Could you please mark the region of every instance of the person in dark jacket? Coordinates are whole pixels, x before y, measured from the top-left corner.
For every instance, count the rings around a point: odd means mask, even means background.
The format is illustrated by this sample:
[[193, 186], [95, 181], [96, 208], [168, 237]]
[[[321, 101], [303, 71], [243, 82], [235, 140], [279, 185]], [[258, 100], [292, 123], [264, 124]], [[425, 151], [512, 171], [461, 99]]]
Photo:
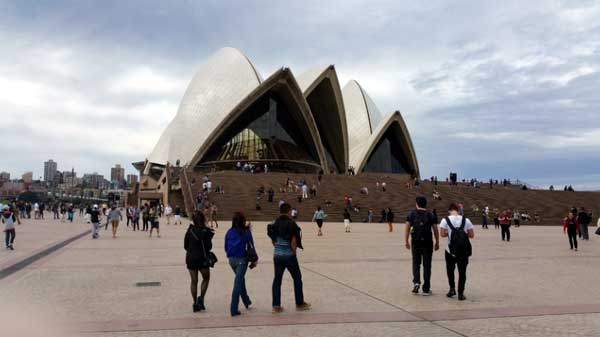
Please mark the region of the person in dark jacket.
[[386, 221], [388, 224], [388, 230], [389, 232], [393, 232], [394, 213], [392, 212], [391, 208], [388, 208], [386, 214]]
[[[214, 235], [213, 230], [207, 227], [204, 215], [201, 211], [195, 211], [192, 217], [193, 222], [187, 230], [184, 240], [184, 248], [186, 251], [186, 264], [190, 274], [191, 280], [191, 294], [193, 298], [193, 311], [197, 312], [202, 310], [206, 310], [204, 300], [210, 280], [210, 271], [211, 263], [210, 252], [212, 248], [212, 239]], [[198, 280], [198, 275], [199, 271], [202, 276], [201, 292], [200, 296], [197, 296]]]
[[578, 251], [577, 236], [580, 232], [580, 225], [578, 220], [576, 216], [577, 213], [572, 209], [568, 214], [568, 215], [563, 221], [563, 230], [564, 234], [569, 236], [568, 237], [571, 251], [572, 250]]
[[584, 207], [581, 207], [577, 217], [578, 223], [579, 221], [580, 227], [579, 238], [583, 240], [589, 240], [589, 231], [588, 227], [591, 222], [591, 218], [590, 216], [586, 211]]
[[296, 253], [297, 248], [303, 249], [301, 242], [301, 231], [299, 226], [290, 218], [291, 206], [285, 203], [280, 206], [280, 216], [271, 224], [267, 228], [267, 233], [271, 240], [274, 247], [274, 278], [272, 286], [272, 305], [274, 313], [279, 313], [283, 311], [281, 304], [281, 286], [283, 275], [287, 268], [293, 278], [296, 308], [298, 310], [307, 310], [311, 308], [310, 304], [305, 302], [303, 292], [302, 276]]
[[254, 243], [251, 231], [247, 224], [245, 216], [240, 212], [236, 212], [233, 217], [232, 222], [232, 226], [228, 231], [225, 237], [225, 251], [229, 260], [229, 263], [235, 275], [234, 284], [232, 295], [230, 310], [231, 316], [237, 316], [241, 314], [238, 308], [240, 296], [247, 310], [252, 303], [247, 293], [245, 281], [245, 275], [249, 266], [252, 270], [256, 265], [256, 261], [249, 263], [248, 258], [249, 249], [254, 249]]

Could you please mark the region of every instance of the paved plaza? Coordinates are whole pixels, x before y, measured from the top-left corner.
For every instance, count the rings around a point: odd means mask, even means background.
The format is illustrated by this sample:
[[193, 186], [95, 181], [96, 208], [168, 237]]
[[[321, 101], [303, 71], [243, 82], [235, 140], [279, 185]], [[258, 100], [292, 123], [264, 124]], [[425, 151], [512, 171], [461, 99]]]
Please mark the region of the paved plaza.
[[[121, 224], [118, 239], [112, 239], [108, 231], [102, 230], [100, 239], [93, 241], [89, 235], [81, 236], [89, 227], [78, 216], [73, 224], [52, 220], [26, 220], [18, 227], [14, 251], [0, 251], [0, 294], [3, 320], [19, 317], [8, 324], [28, 331], [29, 335], [52, 336], [52, 333], [95, 337], [116, 336], [345, 336], [600, 336], [599, 238], [593, 234], [589, 242], [580, 242], [580, 252], [570, 251], [561, 227], [512, 227], [513, 237], [510, 243], [500, 241], [500, 230], [475, 228], [474, 253], [468, 271], [466, 301], [462, 302], [444, 297], [448, 287], [442, 250], [434, 254], [431, 298], [411, 294], [411, 253], [404, 248], [403, 225], [396, 225], [395, 232], [388, 233], [384, 224], [353, 224], [352, 233], [346, 234], [341, 223], [324, 223], [324, 236], [317, 237], [315, 224], [302, 223], [304, 250], [299, 253], [306, 299], [314, 306], [309, 312], [295, 313], [291, 278], [286, 273], [282, 291], [284, 314], [271, 314], [272, 249], [267, 237], [265, 223], [253, 223], [253, 231], [261, 260], [258, 267], [247, 274], [247, 287], [253, 303], [252, 309], [235, 318], [228, 316], [233, 277], [223, 250], [223, 237], [230, 223], [222, 222], [213, 242], [219, 262], [211, 272], [211, 281], [206, 300], [207, 312], [192, 313], [188, 274], [184, 263], [183, 236], [187, 227], [168, 225], [161, 221], [162, 238], [148, 238], [146, 232], [133, 232]], [[140, 282], [160, 282], [160, 286], [135, 286]]]

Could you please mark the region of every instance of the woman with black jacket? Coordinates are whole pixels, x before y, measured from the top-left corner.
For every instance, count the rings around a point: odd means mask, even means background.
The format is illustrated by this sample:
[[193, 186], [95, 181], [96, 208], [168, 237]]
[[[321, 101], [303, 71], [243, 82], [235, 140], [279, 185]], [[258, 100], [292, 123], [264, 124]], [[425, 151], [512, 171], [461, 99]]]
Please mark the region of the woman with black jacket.
[[388, 224], [388, 230], [389, 232], [393, 232], [394, 213], [392, 212], [391, 208], [388, 208], [386, 214], [386, 220]]
[[[194, 302], [193, 307], [194, 312], [205, 310], [204, 299], [209, 284], [210, 276], [210, 269], [214, 264], [211, 251], [212, 247], [212, 239], [214, 235], [214, 231], [206, 226], [206, 220], [204, 214], [200, 211], [195, 211], [192, 217], [193, 222], [189, 227], [186, 233], [184, 241], [184, 247], [186, 251], [186, 264], [190, 274], [191, 280], [191, 293]], [[198, 275], [199, 271], [202, 276], [201, 292], [200, 296], [197, 296], [198, 280]]]

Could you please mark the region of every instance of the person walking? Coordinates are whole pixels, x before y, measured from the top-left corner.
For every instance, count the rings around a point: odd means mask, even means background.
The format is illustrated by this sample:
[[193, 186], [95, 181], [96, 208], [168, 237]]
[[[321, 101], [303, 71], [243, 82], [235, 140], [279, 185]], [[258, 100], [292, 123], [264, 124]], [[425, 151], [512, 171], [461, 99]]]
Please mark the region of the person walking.
[[70, 204], [67, 209], [67, 211], [68, 221], [72, 223], [74, 219], [74, 205], [72, 204]]
[[247, 292], [245, 280], [245, 276], [248, 268], [253, 269], [257, 264], [258, 259], [254, 245], [252, 234], [245, 217], [241, 212], [236, 212], [233, 217], [232, 222], [232, 226], [227, 232], [225, 238], [225, 251], [229, 261], [230, 266], [235, 275], [230, 308], [230, 312], [231, 316], [237, 316], [241, 314], [239, 310], [239, 303], [240, 297], [246, 309], [249, 309], [252, 303]]
[[392, 212], [391, 208], [388, 208], [386, 212], [386, 220], [388, 224], [388, 232], [393, 232], [394, 213]]
[[149, 218], [150, 220], [149, 214], [150, 208], [148, 204], [147, 203], [141, 208], [142, 224], [142, 231], [148, 231], [149, 227], [148, 225], [149, 223]]
[[321, 206], [318, 206], [313, 216], [313, 221], [316, 222], [318, 229], [318, 236], [322, 236], [322, 228], [324, 220], [326, 216], [326, 215], [322, 209]]
[[309, 310], [311, 305], [304, 300], [302, 276], [297, 257], [297, 248], [303, 249], [301, 238], [301, 228], [290, 218], [291, 206], [285, 202], [280, 208], [280, 215], [274, 222], [267, 227], [267, 234], [271, 240], [274, 247], [273, 262], [274, 260], [274, 278], [272, 286], [272, 305], [274, 314], [283, 312], [283, 308], [281, 305], [281, 285], [284, 272], [288, 270], [292, 276], [294, 287], [296, 310]]
[[170, 204], [167, 204], [164, 210], [164, 213], [167, 219], [167, 225], [170, 225], [170, 219], [172, 215], [173, 211], [172, 206], [171, 208]]
[[16, 221], [16, 217], [8, 205], [4, 205], [2, 210], [1, 221], [4, 225], [5, 241], [5, 245], [7, 250], [14, 250], [14, 246], [13, 246], [16, 235], [15, 225]]
[[486, 211], [484, 210], [482, 213], [482, 229], [488, 229], [488, 216]]
[[448, 237], [448, 242], [445, 253], [446, 268], [449, 286], [449, 290], [447, 297], [452, 298], [457, 294], [455, 284], [455, 276], [454, 272], [457, 266], [459, 275], [458, 284], [458, 300], [462, 301], [466, 299], [464, 295], [467, 269], [469, 258], [472, 254], [472, 250], [470, 240], [474, 238], [474, 227], [470, 220], [459, 214], [459, 209], [455, 203], [449, 205], [449, 215], [443, 219], [440, 224], [440, 235], [443, 237]]
[[215, 229], [216, 228], [218, 228], [218, 224], [217, 217], [218, 208], [216, 204], [214, 203], [212, 203], [211, 207], [210, 205], [211, 219], [211, 229], [213, 225], [212, 222], [214, 222]]
[[580, 224], [576, 216], [576, 214], [572, 209], [568, 214], [568, 215], [563, 221], [563, 230], [564, 234], [568, 236], [570, 247], [571, 250], [578, 251], [577, 237], [580, 232]]
[[112, 239], [116, 238], [116, 235], [120, 220], [123, 218], [121, 212], [119, 208], [117, 208], [116, 204], [113, 204], [108, 214], [108, 218], [111, 224], [112, 228]]
[[[191, 281], [191, 295], [193, 299], [193, 312], [206, 310], [205, 301], [204, 301], [209, 284], [210, 278], [210, 267], [213, 267], [216, 262], [214, 255], [211, 251], [212, 247], [212, 240], [215, 232], [206, 226], [206, 219], [201, 211], [195, 211], [192, 217], [192, 222], [188, 228], [184, 238], [184, 248], [186, 252], [186, 265], [190, 275]], [[198, 296], [198, 274], [201, 273], [202, 281], [200, 291], [200, 296]]]
[[178, 206], [180, 205], [176, 205], [174, 213], [174, 225], [180, 224], [178, 225], [181, 225], [182, 224], [181, 219], [181, 208]]
[[140, 213], [140, 209], [136, 207], [131, 207], [132, 228], [134, 230], [132, 231], [140, 230], [139, 223]]
[[499, 222], [501, 229], [501, 233], [502, 241], [506, 241], [509, 242], [510, 240], [510, 220], [509, 218], [504, 211], [502, 211], [499, 216]]
[[154, 228], [155, 230], [156, 228], [157, 237], [160, 238], [159, 221], [159, 215], [158, 210], [157, 208], [161, 206], [154, 206], [150, 209], [149, 213], [150, 231], [149, 236], [151, 239]]
[[434, 220], [434, 215], [427, 210], [427, 199], [422, 196], [416, 197], [416, 208], [407, 213], [405, 231], [405, 243], [406, 249], [411, 250], [412, 258], [413, 284], [413, 293], [418, 295], [421, 284], [420, 271], [421, 264], [423, 264], [423, 279], [422, 296], [431, 296], [430, 281], [433, 250], [437, 251], [439, 248], [439, 233], [437, 224]]
[[345, 231], [346, 233], [350, 233], [351, 231], [351, 216], [347, 207], [346, 209], [345, 207], [343, 215]]
[[590, 217], [586, 210], [585, 211], [585, 207], [581, 207], [579, 212], [577, 216], [577, 219], [580, 225], [580, 231], [579, 238], [586, 241], [589, 240], [589, 229], [588, 227], [591, 221]]
[[96, 240], [99, 236], [99, 232], [101, 225], [101, 214], [98, 205], [94, 205], [90, 211], [89, 210], [90, 222], [92, 226], [92, 238]]

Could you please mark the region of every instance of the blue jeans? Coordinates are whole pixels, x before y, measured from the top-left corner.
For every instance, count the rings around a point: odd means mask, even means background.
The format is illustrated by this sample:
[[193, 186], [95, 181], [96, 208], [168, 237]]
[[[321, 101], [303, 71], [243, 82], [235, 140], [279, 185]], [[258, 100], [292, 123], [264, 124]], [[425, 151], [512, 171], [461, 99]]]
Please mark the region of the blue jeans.
[[230, 308], [231, 314], [237, 313], [239, 310], [239, 300], [241, 296], [242, 301], [247, 307], [250, 303], [250, 299], [247, 293], [245, 282], [245, 275], [247, 271], [248, 266], [248, 262], [246, 258], [234, 257], [229, 257], [229, 263], [232, 269], [235, 274], [234, 285], [232, 293], [231, 304]]
[[283, 275], [286, 269], [289, 271], [293, 279], [296, 306], [304, 303], [303, 291], [302, 276], [298, 261], [296, 255], [292, 255], [290, 256], [274, 256], [274, 270], [275, 274], [272, 286], [272, 295], [273, 299], [272, 306], [275, 307], [281, 306], [281, 287]]

